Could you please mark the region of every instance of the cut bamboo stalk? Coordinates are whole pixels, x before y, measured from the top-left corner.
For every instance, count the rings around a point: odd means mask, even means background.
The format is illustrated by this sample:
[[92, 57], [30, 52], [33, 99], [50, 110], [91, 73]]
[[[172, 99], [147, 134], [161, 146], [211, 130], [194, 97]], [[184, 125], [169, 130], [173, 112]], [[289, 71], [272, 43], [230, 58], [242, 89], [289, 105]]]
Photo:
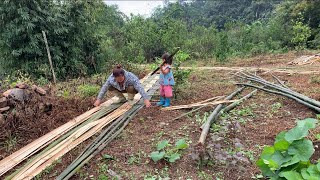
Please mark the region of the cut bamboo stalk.
[[[4, 159], [0, 161], [0, 176], [18, 164], [38, 151], [52, 142], [71, 129], [80, 124], [92, 116], [92, 114], [98, 111], [101, 107], [96, 107], [88, 111], [72, 120], [52, 131], [32, 142], [26, 146], [17, 151]], [[102, 105], [104, 106], [108, 106], [112, 100], [109, 100]]]
[[[93, 115], [85, 122], [68, 132], [64, 135], [52, 143], [47, 147], [35, 156], [24, 165], [25, 166], [26, 166], [32, 162], [37, 158], [40, 156], [41, 156], [46, 152], [64, 140], [72, 134], [83, 126], [104, 116], [120, 106], [120, 104], [118, 104], [108, 107], [104, 107], [98, 112], [97, 112]], [[12, 179], [12, 177], [19, 173], [20, 169], [19, 169], [16, 171], [8, 177], [5, 179]]]
[[[136, 105], [115, 121], [106, 129], [88, 146], [86, 148], [61, 174], [55, 179], [58, 180], [64, 179], [64, 180], [68, 179], [78, 170], [86, 163], [103, 149], [106, 147], [109, 142], [115, 138], [118, 134], [122, 132], [122, 131], [134, 116], [143, 106], [142, 104], [138, 103], [138, 105]], [[152, 87], [148, 92], [149, 95], [151, 95], [160, 87], [157, 85]], [[138, 101], [142, 103], [142, 100]], [[119, 129], [117, 127], [121, 126]]]
[[223, 98], [225, 96], [215, 96], [217, 97], [213, 97], [199, 102], [193, 103], [191, 104], [200, 104], [215, 100], [219, 100]]
[[320, 112], [320, 108], [318, 106], [314, 106], [314, 105], [307, 102], [292, 95], [288, 93], [285, 93], [271, 90], [257, 86], [250, 84], [241, 83], [237, 83], [237, 85], [242, 85], [251, 87], [262, 90], [266, 92], [270, 92], [269, 93], [281, 95], [295, 100], [300, 103], [307, 106], [308, 107], [317, 111], [318, 112]]
[[268, 87], [275, 89], [282, 92], [283, 93], [287, 94], [288, 92], [291, 96], [295, 96], [295, 97], [307, 102], [308, 103], [314, 106], [319, 107], [320, 107], [320, 102], [308, 97], [304, 95], [287, 88], [285, 88], [279, 85], [271, 83], [263, 79], [258, 78], [254, 77], [250, 77], [250, 76], [243, 74], [247, 77], [243, 77], [241, 78], [245, 78], [255, 82], [257, 82]]
[[177, 106], [173, 106], [160, 109], [163, 110], [172, 110], [185, 109], [189, 109], [195, 107], [203, 106], [207, 106], [211, 105], [211, 106], [220, 104], [231, 103], [236, 101], [238, 100], [224, 100], [222, 101], [216, 101], [207, 103], [197, 104], [183, 105]]
[[209, 105], [204, 105], [202, 106], [201, 106], [188, 112], [181, 115], [177, 117], [172, 120], [173, 121], [177, 120], [185, 116], [197, 111], [203, 108], [208, 106]]
[[[202, 132], [200, 136], [200, 138], [198, 142], [203, 145], [204, 145], [205, 140], [210, 128], [212, 121], [214, 121], [214, 120], [216, 116], [220, 111], [223, 107], [223, 105], [221, 104], [219, 104], [210, 115], [207, 120], [203, 127]], [[229, 100], [233, 98], [236, 94], [240, 93], [245, 87], [242, 87], [238, 89], [225, 98], [225, 100]]]
[[[112, 103], [118, 99], [118, 97], [113, 97], [99, 106], [92, 109], [77, 117], [63, 125], [50, 132], [34, 141], [4, 159], [0, 161], [0, 176], [1, 176], [9, 170], [11, 169], [21, 162], [37, 152], [55, 140], [60, 137], [67, 132], [80, 124], [90, 118], [92, 114], [98, 111], [103, 107], [107, 107], [111, 105]], [[142, 79], [139, 81], [142, 83], [150, 77], [150, 74], [149, 74]]]
[[[131, 114], [133, 113], [129, 111], [120, 117], [109, 126], [104, 132], [100, 134], [98, 138], [77, 158], [74, 161], [68, 168], [72, 169], [76, 169], [77, 165], [87, 158], [89, 156], [97, 149], [101, 146], [103, 142], [110, 138], [111, 134], [126, 120], [128, 115], [126, 117], [126, 114]], [[68, 172], [63, 172], [60, 176], [56, 178], [57, 180], [62, 179], [66, 179], [62, 177], [64, 177], [67, 176]], [[138, 105], [142, 107], [144, 106], [140, 105]], [[134, 111], [136, 108], [132, 110]]]
[[[127, 103], [123, 105], [118, 109], [109, 115], [107, 117], [97, 121], [99, 123], [89, 123], [91, 124], [84, 127], [80, 129], [82, 130], [77, 131], [75, 135], [72, 135], [72, 137], [77, 137], [77, 135], [81, 137], [77, 138], [73, 141], [69, 140], [72, 138], [69, 138], [56, 146], [60, 147], [58, 148], [54, 148], [46, 153], [42, 156], [40, 157], [32, 163], [22, 169], [13, 179], [21, 179], [27, 178], [25, 179], [30, 179], [39, 173], [43, 170], [53, 162], [62, 156], [76, 146], [90, 137], [94, 134], [99, 131], [106, 125], [116, 118], [120, 116], [125, 112], [132, 106]], [[134, 103], [136, 103], [141, 97], [140, 93], [135, 96]], [[149, 83], [155, 83], [159, 77], [157, 76]], [[147, 83], [146, 87], [147, 89], [151, 87], [151, 85]], [[90, 125], [94, 124], [93, 126]]]

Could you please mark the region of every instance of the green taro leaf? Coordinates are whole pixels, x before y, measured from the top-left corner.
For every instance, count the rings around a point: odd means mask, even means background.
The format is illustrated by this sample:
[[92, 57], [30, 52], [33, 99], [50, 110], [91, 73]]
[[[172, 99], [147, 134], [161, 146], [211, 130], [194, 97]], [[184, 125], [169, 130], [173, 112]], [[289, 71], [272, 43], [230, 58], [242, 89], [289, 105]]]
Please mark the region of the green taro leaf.
[[297, 126], [290, 130], [285, 134], [285, 139], [290, 143], [296, 140], [299, 140], [307, 136], [308, 134], [308, 130], [311, 129], [315, 128], [317, 121], [316, 119], [308, 118], [307, 119], [301, 120], [297, 122]]
[[180, 154], [176, 153], [175, 153], [171, 155], [170, 154], [169, 161], [169, 162], [173, 163], [174, 162], [179, 159], [180, 159]]
[[287, 151], [288, 147], [289, 147], [290, 143], [283, 139], [284, 140], [280, 140], [274, 144], [275, 151], [276, 150], [283, 152], [281, 151]]
[[176, 148], [180, 150], [188, 148], [188, 145], [184, 139], [181, 139], [177, 141], [175, 145], [176, 145]]
[[318, 171], [320, 172], [320, 162], [318, 162], [316, 166], [317, 166]]
[[316, 165], [310, 165], [306, 170], [305, 174], [306, 173], [310, 176], [307, 178], [304, 179], [312, 179], [310, 178], [320, 179], [320, 173]]
[[263, 159], [259, 159], [256, 163], [256, 164], [260, 169], [263, 175], [265, 176], [269, 176], [269, 177], [274, 175], [274, 172], [270, 170], [269, 166], [268, 165], [264, 163]]
[[269, 160], [263, 159], [263, 162], [268, 165], [269, 168], [273, 171], [278, 169], [279, 168], [279, 164], [275, 161], [271, 159]]
[[288, 154], [298, 158], [301, 161], [309, 161], [309, 159], [312, 155], [314, 152], [314, 150], [313, 145], [311, 141], [306, 139], [301, 139], [303, 140], [295, 141], [289, 146], [288, 150]]
[[165, 153], [166, 152], [160, 151], [162, 152], [156, 151], [151, 153], [151, 157], [154, 162], [156, 162], [160, 160], [164, 157]]
[[287, 167], [300, 162], [300, 160], [298, 156], [293, 156], [291, 160], [281, 165], [281, 167]]
[[169, 141], [168, 140], [165, 140], [161, 141], [159, 144], [158, 142], [157, 149], [159, 151], [163, 149], [167, 146], [169, 145]]
[[262, 153], [261, 154], [261, 158], [264, 159], [270, 159], [272, 155], [273, 155], [275, 151], [274, 147], [270, 146], [265, 146]]
[[288, 131], [283, 131], [281, 132], [277, 135], [275, 139], [275, 143], [281, 140], [285, 140], [285, 135], [287, 132]]
[[281, 166], [282, 168], [282, 164], [283, 164], [291, 160], [292, 157], [291, 156], [286, 154], [287, 155], [283, 155], [280, 151], [274, 151], [276, 152], [272, 155], [271, 159], [275, 162], [277, 163], [279, 170]]
[[287, 179], [288, 180], [303, 180], [303, 179], [300, 173], [293, 171], [289, 171], [285, 172], [281, 172], [280, 175], [279, 173], [280, 177], [283, 177]]

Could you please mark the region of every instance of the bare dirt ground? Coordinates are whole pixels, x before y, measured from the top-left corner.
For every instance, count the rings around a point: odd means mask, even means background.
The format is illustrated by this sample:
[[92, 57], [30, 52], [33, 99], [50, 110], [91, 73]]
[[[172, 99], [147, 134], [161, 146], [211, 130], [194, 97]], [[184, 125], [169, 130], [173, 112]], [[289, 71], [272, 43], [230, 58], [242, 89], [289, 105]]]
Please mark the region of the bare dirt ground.
[[[287, 98], [258, 91], [254, 96], [221, 118], [212, 127], [206, 141], [205, 152], [202, 152], [203, 148], [201, 146], [201, 153], [205, 153], [206, 159], [198, 159], [199, 149], [197, 145], [201, 132], [200, 127], [212, 108], [209, 107], [178, 120], [173, 119], [189, 110], [162, 111], [160, 107], [145, 108], [139, 111], [120, 136], [118, 137], [88, 164], [83, 167], [72, 179], [116, 179], [117, 175], [124, 179], [228, 179], [251, 179], [261, 173], [255, 164], [264, 145], [272, 145], [275, 137], [279, 132], [292, 128], [296, 120], [311, 117], [315, 118], [316, 113], [301, 104]], [[46, 133], [85, 111], [92, 106], [92, 99], [61, 99], [50, 96], [40, 102], [49, 101], [55, 106], [50, 114], [33, 115], [23, 114], [17, 117], [12, 112], [8, 114], [7, 123], [1, 132], [10, 132], [11, 136], [1, 133], [1, 144], [5, 144], [10, 136], [16, 137], [16, 145], [10, 149], [6, 149], [4, 145], [0, 151], [1, 159], [40, 136]], [[198, 102], [215, 96], [228, 95], [236, 89], [235, 80], [228, 71], [203, 70], [194, 70], [189, 80], [189, 85], [183, 89], [172, 102], [173, 106]], [[287, 86], [316, 100], [320, 100], [320, 78], [316, 75], [308, 75], [272, 73], [285, 82]], [[188, 149], [182, 152], [181, 158], [174, 163], [163, 161], [155, 163], [151, 160], [150, 155], [156, 148], [157, 143], [166, 139], [173, 145], [180, 138], [186, 139], [189, 145]], [[281, 67], [298, 56], [290, 53], [285, 55], [265, 56], [257, 57], [246, 60], [234, 60], [231, 66], [274, 67]], [[41, 179], [54, 179], [81, 151], [92, 139], [90, 139], [63, 157], [55, 166], [51, 167], [37, 178]], [[270, 74], [258, 74], [272, 82], [273, 80]], [[319, 155], [318, 148], [313, 158], [317, 160]], [[240, 95], [245, 95], [253, 90], [247, 89]], [[26, 109], [30, 107], [36, 107], [34, 103], [30, 103]], [[113, 158], [103, 158], [108, 154]], [[158, 99], [158, 95], [153, 97], [154, 101]], [[314, 133], [320, 132], [318, 127]]]

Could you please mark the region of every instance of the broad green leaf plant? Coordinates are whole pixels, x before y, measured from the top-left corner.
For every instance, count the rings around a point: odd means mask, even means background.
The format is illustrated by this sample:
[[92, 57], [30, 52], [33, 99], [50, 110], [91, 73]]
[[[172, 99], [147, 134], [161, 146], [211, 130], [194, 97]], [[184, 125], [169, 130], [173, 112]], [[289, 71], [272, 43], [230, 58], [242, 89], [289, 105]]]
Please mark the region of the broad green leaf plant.
[[188, 145], [184, 139], [181, 139], [176, 142], [174, 147], [169, 149], [172, 145], [170, 144], [168, 140], [164, 140], [158, 143], [157, 147], [157, 151], [152, 152], [150, 156], [153, 161], [156, 162], [162, 159], [163, 159], [171, 163], [173, 163], [179, 159], [180, 159], [181, 155], [181, 150], [188, 148]]
[[298, 121], [296, 127], [287, 131], [280, 132], [276, 137], [275, 141], [273, 146], [267, 146], [264, 148], [259, 160], [256, 163], [262, 172], [263, 175], [273, 180], [313, 180], [320, 179], [320, 163], [314, 164], [310, 163], [310, 159], [314, 152], [315, 151], [313, 145], [312, 141], [306, 138], [309, 134], [309, 130], [315, 128], [318, 120], [309, 118], [302, 120]]

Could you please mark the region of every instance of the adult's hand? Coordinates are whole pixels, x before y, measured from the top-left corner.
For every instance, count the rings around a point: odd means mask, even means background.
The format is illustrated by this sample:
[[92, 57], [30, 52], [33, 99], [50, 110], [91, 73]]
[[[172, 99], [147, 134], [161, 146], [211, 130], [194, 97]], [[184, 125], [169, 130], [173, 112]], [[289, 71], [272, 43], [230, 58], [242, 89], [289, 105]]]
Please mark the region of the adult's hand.
[[94, 103], [95, 108], [96, 107], [100, 105], [101, 104], [101, 100], [97, 99]]
[[144, 101], [145, 105], [147, 108], [152, 106], [151, 105], [151, 104], [149, 100], [147, 99], [145, 100]]

